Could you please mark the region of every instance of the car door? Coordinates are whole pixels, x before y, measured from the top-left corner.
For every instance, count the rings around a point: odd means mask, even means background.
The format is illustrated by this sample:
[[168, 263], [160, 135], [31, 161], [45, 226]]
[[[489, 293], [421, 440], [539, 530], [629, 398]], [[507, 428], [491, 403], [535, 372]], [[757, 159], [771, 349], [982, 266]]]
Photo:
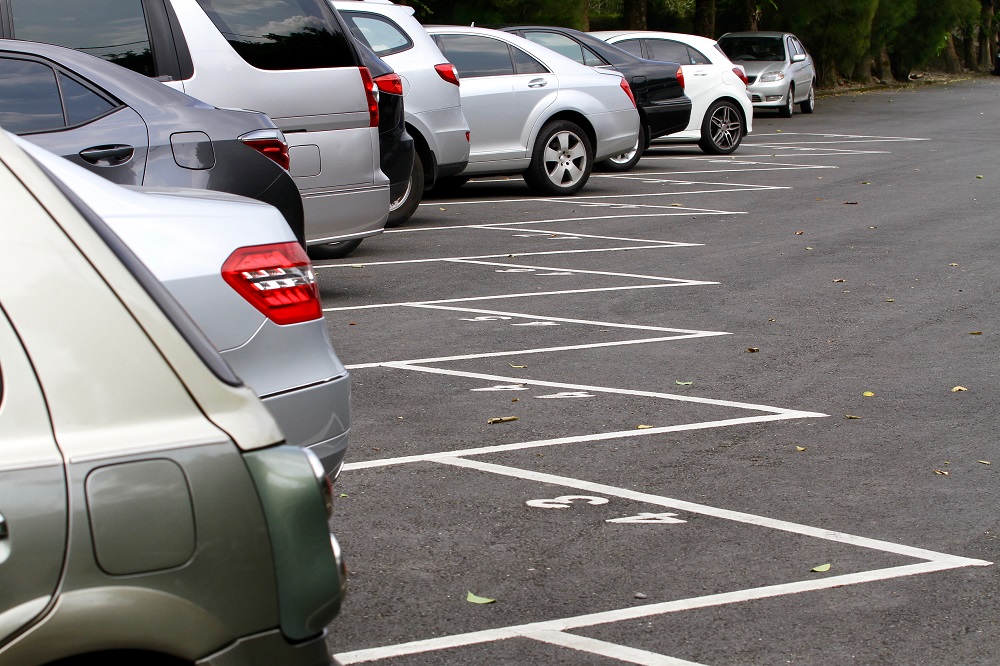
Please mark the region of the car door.
[[[18, 332], [11, 323], [0, 302], [0, 591], [0, 646], [44, 611], [51, 602], [61, 576], [65, 554], [67, 519], [66, 482], [62, 457], [57, 447], [41, 389]], [[24, 189], [4, 167], [0, 164], [0, 191], [4, 192], [5, 212], [27, 223], [41, 210], [38, 203], [27, 195]]]
[[796, 56], [802, 56], [803, 60], [797, 63], [793, 63], [791, 67], [797, 91], [799, 91], [800, 98], [802, 98], [811, 85], [814, 74], [812, 65], [804, 48], [798, 40], [792, 35], [787, 38], [788, 44], [788, 51], [790, 58]]
[[684, 94], [691, 98], [692, 108], [688, 129], [700, 129], [703, 118], [708, 108], [717, 98], [718, 73], [717, 68], [713, 65], [701, 54], [690, 49], [687, 45], [675, 40], [646, 38], [646, 45], [651, 60], [677, 62], [683, 67], [684, 83]]
[[9, 52], [0, 52], [0, 126], [98, 173], [113, 182], [128, 185], [142, 185], [148, 149], [148, 135], [146, 125], [138, 113], [76, 76], [42, 60]]

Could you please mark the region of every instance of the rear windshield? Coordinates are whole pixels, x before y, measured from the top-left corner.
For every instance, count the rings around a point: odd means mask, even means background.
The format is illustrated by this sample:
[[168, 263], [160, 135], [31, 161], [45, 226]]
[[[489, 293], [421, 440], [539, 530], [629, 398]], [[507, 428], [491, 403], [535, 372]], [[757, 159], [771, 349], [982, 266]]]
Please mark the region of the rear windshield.
[[725, 37], [719, 40], [719, 46], [730, 59], [736, 61], [785, 61], [785, 50], [782, 38], [778, 36], [750, 36], [748, 37]]
[[196, 0], [237, 53], [249, 64], [259, 69], [276, 70], [309, 69], [358, 66], [357, 58], [340, 23], [324, 0], [268, 0], [264, 2], [248, 2], [244, 0]]

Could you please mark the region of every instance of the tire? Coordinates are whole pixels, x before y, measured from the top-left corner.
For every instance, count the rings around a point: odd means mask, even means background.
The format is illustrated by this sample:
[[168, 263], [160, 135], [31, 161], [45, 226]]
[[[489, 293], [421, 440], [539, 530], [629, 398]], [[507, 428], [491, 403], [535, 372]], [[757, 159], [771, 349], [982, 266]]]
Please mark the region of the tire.
[[308, 254], [311, 259], [319, 259], [323, 260], [330, 259], [336, 259], [345, 257], [352, 253], [361, 243], [363, 239], [353, 239], [342, 242], [311, 246], [308, 249]]
[[702, 136], [698, 144], [702, 151], [709, 154], [729, 154], [735, 151], [740, 144], [745, 133], [745, 123], [742, 115], [736, 104], [728, 100], [719, 99], [710, 106], [703, 119], [701, 131]]
[[786, 104], [778, 109], [778, 113], [780, 117], [789, 118], [793, 116], [795, 103], [794, 102], [794, 86], [790, 85], [786, 98]]
[[442, 197], [455, 196], [459, 188], [468, 182], [469, 178], [464, 176], [449, 176], [451, 177], [438, 178], [433, 187], [431, 188], [430, 193], [436, 196]]
[[524, 179], [534, 194], [562, 196], [574, 194], [582, 188], [589, 179], [593, 166], [593, 149], [587, 135], [574, 123], [563, 120], [547, 123], [536, 138], [529, 167], [523, 174]]
[[398, 200], [390, 202], [389, 214], [385, 225], [387, 228], [399, 226], [410, 218], [416, 210], [423, 196], [424, 182], [424, 170], [419, 155], [414, 154], [413, 165], [406, 191]]
[[613, 156], [595, 164], [595, 168], [601, 171], [612, 172], [626, 172], [631, 170], [636, 166], [644, 151], [646, 144], [647, 131], [645, 127], [640, 125], [636, 143], [630, 150], [619, 155]]
[[801, 113], [806, 114], [812, 114], [815, 109], [815, 81], [810, 86], [809, 92], [807, 97], [799, 106]]

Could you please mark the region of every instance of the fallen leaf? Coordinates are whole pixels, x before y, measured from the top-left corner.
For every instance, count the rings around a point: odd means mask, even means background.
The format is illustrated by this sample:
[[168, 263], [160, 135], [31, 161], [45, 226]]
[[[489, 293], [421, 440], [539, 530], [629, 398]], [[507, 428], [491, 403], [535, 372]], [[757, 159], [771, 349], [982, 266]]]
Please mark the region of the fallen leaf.
[[885, 302], [891, 303], [895, 302], [895, 299], [891, 298], [887, 298], [886, 297]]
[[870, 226], [867, 228], [871, 229], [875, 229], [878, 227], [876, 226]]
[[960, 265], [957, 263], [950, 263], [949, 266], [954, 267], [956, 267]]
[[867, 391], [863, 392], [863, 394], [864, 397], [874, 397], [875, 395], [875, 393], [871, 391]]
[[969, 390], [965, 387], [958, 385], [960, 386], [956, 386], [951, 389], [951, 392], [955, 393], [958, 392], [968, 391]]
[[989, 465], [993, 464], [989, 461], [983, 460], [978, 460], [977, 462], [985, 465]]
[[972, 331], [974, 332], [969, 332], [970, 335], [982, 335], [982, 331]]
[[947, 475], [951, 474], [947, 471], [934, 469], [933, 472], [938, 475]]
[[849, 414], [847, 414], [845, 415], [847, 419], [859, 419], [862, 417], [858, 416]]
[[812, 250], [815, 248], [807, 246], [805, 249], [808, 250]]
[[350, 497], [346, 494], [341, 493], [340, 496], [342, 498], [347, 498]]
[[976, 178], [978, 179], [982, 179], [985, 177], [982, 175], [977, 175]]
[[832, 564], [826, 563], [812, 568], [810, 571], [813, 572], [825, 572], [830, 570]]
[[844, 279], [835, 279], [831, 281], [835, 283], [844, 283], [847, 281]]
[[351, 265], [351, 268], [365, 268], [365, 265], [361, 264], [354, 264], [356, 265]]
[[688, 386], [693, 384], [693, 381], [685, 381], [675, 380], [675, 384], [677, 385], [684, 386]]
[[521, 400], [518, 398], [513, 398], [512, 397], [511, 402], [518, 402]]
[[349, 325], [352, 326], [356, 326], [357, 324], [358, 323], [351, 321], [353, 322], [349, 322]]
[[780, 129], [775, 129], [776, 133], [780, 133], [783, 131]]
[[439, 209], [439, 210], [444, 211], [446, 211], [446, 208], [442, 208], [444, 207], [440, 208]]
[[803, 235], [804, 233], [804, 231], [800, 231], [795, 231], [794, 234], [797, 235]]
[[856, 205], [859, 203], [856, 201], [847, 201], [843, 203], [846, 205]]
[[817, 198], [814, 200], [818, 201], [822, 201], [825, 199], [821, 198]]
[[512, 368], [519, 369], [523, 369], [527, 367], [526, 365], [516, 365], [512, 363], [509, 363], [510, 367]]
[[675, 207], [680, 207], [683, 205], [680, 203], [671, 203], [670, 206]]
[[641, 592], [637, 592], [633, 595], [635, 599], [644, 599], [648, 598], [646, 594]]
[[796, 446], [796, 450], [799, 452], [803, 452], [807, 450], [806, 447], [798, 446]]
[[747, 353], [756, 353], [760, 351], [759, 348], [753, 347], [748, 347], [746, 350]]
[[496, 600], [491, 598], [481, 597], [476, 595], [470, 591], [469, 591], [467, 595], [467, 601], [471, 603], [478, 604], [490, 604], [495, 602]]
[[862, 181], [861, 184], [863, 185], [867, 185], [872, 184], [868, 181]]
[[636, 429], [650, 429], [654, 427], [655, 426], [649, 425], [641, 424], [636, 426]]
[[517, 421], [519, 417], [515, 416], [507, 416], [503, 417], [499, 417], [489, 418], [487, 421], [488, 424], [492, 424], [508, 422]]

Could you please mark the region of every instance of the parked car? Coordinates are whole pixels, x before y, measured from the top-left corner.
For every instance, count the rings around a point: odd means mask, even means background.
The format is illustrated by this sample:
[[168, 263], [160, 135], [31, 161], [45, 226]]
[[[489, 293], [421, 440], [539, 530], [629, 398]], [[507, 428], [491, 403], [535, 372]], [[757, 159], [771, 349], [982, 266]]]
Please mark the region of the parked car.
[[427, 28], [448, 60], [457, 67], [461, 80], [462, 108], [470, 125], [472, 138], [469, 164], [458, 177], [520, 173], [535, 194], [560, 196], [576, 193], [586, 184], [594, 163], [625, 152], [635, 146], [640, 126], [636, 103], [628, 82], [617, 71], [592, 69], [511, 33], [481, 28], [453, 26], [435, 26]]
[[0, 127], [20, 135], [118, 184], [188, 187], [217, 190], [254, 198], [278, 207], [301, 242], [305, 242], [302, 200], [288, 171], [288, 147], [282, 134], [264, 113], [218, 109], [122, 67], [72, 49], [38, 43], [0, 39]]
[[0, 3], [0, 36], [57, 44], [86, 51], [144, 74], [215, 106], [256, 110], [269, 115], [289, 142], [289, 170], [302, 195], [308, 244], [326, 255], [345, 256], [365, 238], [382, 232], [389, 209], [388, 180], [379, 168], [377, 89], [341, 17], [323, 0], [271, 0], [253, 3], [237, 0], [22, 0]]
[[688, 34], [648, 31], [600, 31], [591, 34], [637, 56], [658, 60], [678, 61], [682, 67], [686, 95], [691, 99], [692, 107], [690, 122], [686, 128], [665, 138], [669, 143], [697, 143], [706, 154], [729, 154], [736, 150], [745, 136], [752, 131], [753, 110], [746, 87], [747, 78], [742, 68], [733, 64], [712, 39]]
[[331, 663], [325, 633], [343, 598], [345, 573], [337, 542], [329, 532], [331, 489], [311, 453], [282, 443], [281, 431], [253, 393], [241, 383], [175, 301], [111, 230], [66, 187], [51, 178], [0, 132], [0, 189], [4, 194], [4, 215], [0, 217], [0, 245], [6, 249], [6, 266], [22, 279], [0, 281], [0, 554], [0, 663], [33, 666], [44, 664], [243, 664], [276, 663], [302, 666]]
[[596, 165], [605, 170], [618, 172], [627, 171], [634, 167], [652, 140], [678, 132], [687, 127], [692, 113], [692, 102], [685, 94], [685, 82], [677, 62], [658, 62], [637, 57], [586, 33], [567, 28], [539, 26], [517, 26], [503, 29], [550, 49], [583, 65], [612, 69], [621, 73], [629, 83], [637, 103], [640, 119], [640, 132], [636, 144], [627, 151], [604, 160]]
[[732, 62], [743, 66], [749, 81], [748, 90], [751, 94], [753, 106], [757, 108], [776, 108], [782, 117], [791, 117], [797, 103], [802, 113], [813, 113], [815, 108], [816, 73], [813, 61], [803, 45], [793, 34], [781, 32], [730, 32], [719, 38], [719, 45]]
[[356, 44], [365, 65], [369, 70], [378, 89], [380, 168], [389, 179], [389, 215], [385, 226], [396, 226], [409, 218], [419, 203], [419, 197], [414, 197], [412, 186], [413, 162], [415, 158], [414, 138], [406, 131], [403, 80], [389, 65], [372, 51], [364, 42]]
[[331, 346], [310, 261], [274, 208], [245, 198], [211, 192], [171, 189], [127, 189], [115, 185], [32, 144], [21, 141], [23, 149], [71, 190], [119, 236], [186, 310], [240, 378], [254, 390], [280, 426], [288, 443], [313, 450], [332, 481], [339, 474], [347, 448], [351, 421], [349, 375]]
[[398, 226], [415, 212], [425, 190], [434, 186], [438, 179], [458, 175], [469, 161], [470, 137], [469, 125], [462, 111], [457, 70], [445, 57], [421, 24], [413, 17], [414, 9], [408, 6], [376, 1], [337, 0], [331, 3], [337, 8], [357, 39], [366, 44], [400, 75], [403, 85], [405, 119], [407, 132], [414, 138], [416, 151], [410, 189], [402, 200], [394, 198], [386, 226]]

